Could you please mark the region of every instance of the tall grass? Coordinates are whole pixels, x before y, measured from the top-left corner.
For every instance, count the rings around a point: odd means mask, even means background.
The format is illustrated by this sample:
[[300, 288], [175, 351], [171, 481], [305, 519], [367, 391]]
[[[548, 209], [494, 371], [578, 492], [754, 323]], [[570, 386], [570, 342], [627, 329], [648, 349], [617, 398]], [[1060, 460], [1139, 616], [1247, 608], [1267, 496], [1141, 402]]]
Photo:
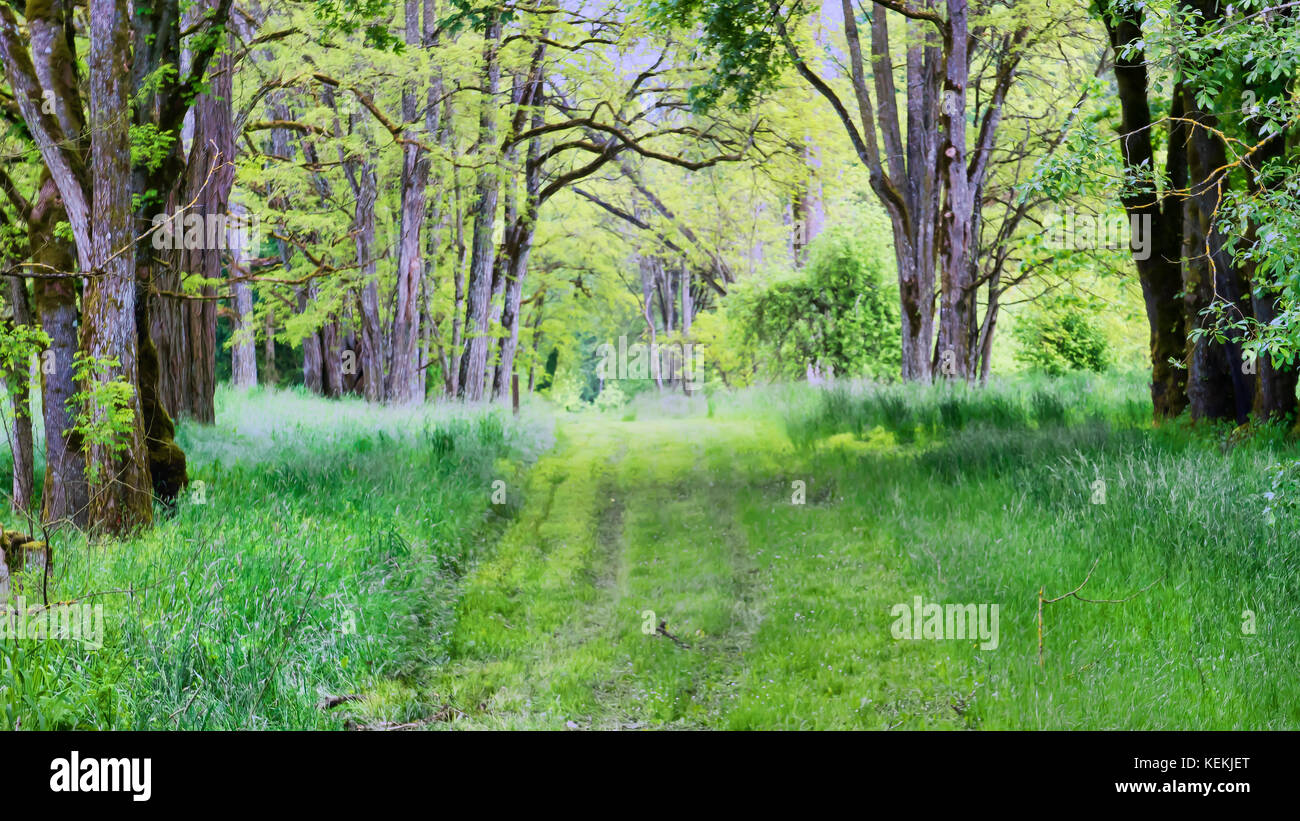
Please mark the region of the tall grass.
[[326, 401], [301, 391], [218, 390], [216, 425], [181, 424], [177, 438], [186, 452], [193, 484], [172, 514], [161, 513], [155, 528], [130, 540], [96, 542], [66, 531], [58, 536], [49, 599], [92, 601], [104, 604], [108, 634], [101, 650], [63, 641], [5, 641], [0, 662], [3, 726], [90, 728], [322, 728], [339, 723], [316, 705], [323, 695], [357, 693], [423, 668], [442, 654], [460, 578], [519, 496], [507, 493], [508, 506], [491, 505], [492, 482], [518, 486], [517, 466], [550, 445], [550, 424], [542, 417], [513, 418], [499, 411], [436, 405], [407, 410], [373, 407], [357, 400]]
[[[889, 534], [896, 559], [908, 568], [913, 592], [933, 601], [1000, 604], [1002, 642], [994, 652], [954, 644], [954, 653], [978, 679], [967, 719], [984, 728], [1294, 728], [1300, 725], [1300, 570], [1300, 480], [1291, 469], [1300, 451], [1281, 426], [1264, 426], [1243, 437], [1224, 426], [1171, 423], [1152, 428], [1144, 385], [1134, 379], [1075, 378], [1001, 383], [981, 392], [953, 386], [883, 388], [825, 393], [818, 407], [789, 423], [844, 503], [870, 513], [875, 530]], [[1066, 594], [1088, 579], [1081, 596], [1115, 603], [1067, 599], [1044, 607], [1043, 665], [1038, 660], [1038, 598]], [[837, 448], [847, 433], [862, 446]]]
[[841, 382], [822, 390], [819, 404], [791, 403], [792, 434], [805, 440], [829, 433], [849, 431], [860, 435], [880, 426], [903, 442], [924, 441], [968, 428], [1008, 430], [1039, 429], [1105, 420], [1116, 427], [1140, 427], [1150, 423], [1150, 402], [1145, 393], [1145, 376], [1137, 373], [1113, 375], [1074, 374], [1060, 378], [1024, 375], [1009, 379], [993, 378], [986, 387], [974, 387], [962, 382], [940, 382], [933, 385], [910, 383], [880, 385], [866, 382]]

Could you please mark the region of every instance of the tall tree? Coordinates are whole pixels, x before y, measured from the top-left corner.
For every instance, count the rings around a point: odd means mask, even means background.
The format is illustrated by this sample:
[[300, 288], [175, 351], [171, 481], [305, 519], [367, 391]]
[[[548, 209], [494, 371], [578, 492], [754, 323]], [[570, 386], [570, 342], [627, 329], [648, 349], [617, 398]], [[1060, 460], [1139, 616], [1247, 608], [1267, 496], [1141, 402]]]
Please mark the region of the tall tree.
[[[151, 320], [151, 337], [155, 342], [159, 363], [159, 396], [164, 407], [177, 416], [183, 415], [208, 424], [214, 421], [217, 295], [215, 286], [205, 283], [194, 298], [184, 294], [184, 280], [194, 276], [211, 282], [221, 277], [223, 265], [232, 231], [204, 232], [203, 242], [176, 250], [166, 269], [159, 272]], [[203, 93], [198, 96], [191, 110], [190, 148], [181, 183], [171, 197], [172, 210], [203, 218], [205, 223], [224, 224], [229, 213], [229, 198], [235, 175], [235, 147], [232, 106], [234, 59], [229, 47], [222, 47], [216, 56]], [[204, 13], [216, 13], [218, 0], [206, 0], [184, 13], [186, 26], [199, 24]], [[188, 52], [182, 57], [182, 68], [188, 68]], [[229, 43], [223, 31], [220, 36]]]
[[[397, 287], [393, 331], [393, 347], [388, 378], [388, 395], [393, 402], [403, 403], [422, 400], [419, 344], [421, 309], [421, 285], [424, 272], [422, 237], [428, 199], [427, 188], [431, 162], [427, 150], [408, 127], [420, 120], [417, 104], [419, 83], [407, 81], [402, 93], [402, 120], [408, 126], [407, 141], [403, 146], [403, 169], [401, 177], [401, 199], [397, 270]], [[405, 0], [405, 38], [408, 48], [421, 48], [425, 42], [425, 35], [421, 28], [421, 0]], [[425, 25], [431, 35], [435, 27], [434, 8], [425, 11]], [[436, 117], [437, 107], [430, 105], [428, 111]], [[495, 23], [498, 40], [500, 35], [500, 21]], [[486, 196], [486, 190], [481, 187], [480, 196]], [[490, 205], [495, 208], [494, 194]]]
[[[461, 397], [471, 401], [480, 401], [484, 395], [490, 330], [489, 323], [495, 250], [493, 234], [495, 229], [500, 180], [491, 162], [485, 162], [477, 177], [470, 270], [468, 275], [465, 323], [468, 341], [460, 362], [458, 384]], [[496, 95], [499, 91], [501, 67], [499, 57], [502, 35], [501, 13], [494, 8], [487, 12], [486, 31], [483, 53], [483, 84], [484, 94], [480, 109], [478, 143], [482, 157], [489, 159], [496, 157], [498, 136]]]
[[[87, 451], [90, 483], [89, 525], [93, 528], [119, 533], [152, 523], [151, 481], [144, 439], [140, 395], [136, 300], [135, 237], [132, 216], [130, 120], [124, 114], [130, 110], [131, 5], [125, 0], [90, 0], [89, 111], [93, 208], [90, 224], [92, 242], [86, 268], [87, 280], [82, 313], [82, 350], [97, 363], [117, 363], [93, 371], [89, 380], [104, 389], [119, 381], [128, 385], [131, 394], [125, 400], [130, 412], [128, 424], [119, 441], [92, 441]], [[92, 409], [96, 423], [105, 423], [117, 409], [100, 401]]]
[[1181, 265], [1182, 250], [1183, 205], [1178, 193], [1187, 183], [1187, 127], [1182, 121], [1184, 95], [1179, 84], [1172, 93], [1164, 175], [1157, 175], [1147, 58], [1143, 45], [1142, 10], [1131, 3], [1112, 2], [1102, 15], [1115, 53], [1114, 72], [1120, 105], [1120, 146], [1122, 161], [1127, 173], [1147, 184], [1131, 186], [1122, 194], [1122, 202], [1132, 221], [1147, 228], [1150, 252], [1134, 256], [1148, 319], [1152, 373], [1151, 395], [1156, 419], [1177, 417], [1187, 405], [1187, 372], [1177, 364], [1183, 359], [1185, 342], [1184, 313], [1179, 296], [1183, 289]]

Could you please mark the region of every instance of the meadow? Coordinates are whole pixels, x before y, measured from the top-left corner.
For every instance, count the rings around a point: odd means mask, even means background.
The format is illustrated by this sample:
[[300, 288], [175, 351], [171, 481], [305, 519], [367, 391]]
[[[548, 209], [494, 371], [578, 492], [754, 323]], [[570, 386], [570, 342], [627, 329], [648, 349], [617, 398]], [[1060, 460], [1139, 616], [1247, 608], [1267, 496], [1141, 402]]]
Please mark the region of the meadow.
[[[997, 379], [987, 387], [895, 385], [771, 386], [693, 396], [643, 394], [619, 410], [564, 414], [536, 400], [520, 414], [442, 404], [406, 411], [317, 398], [300, 391], [220, 389], [216, 426], [179, 426], [196, 485], [152, 531], [136, 539], [99, 543], [65, 531], [58, 536], [48, 599], [103, 602], [108, 628], [102, 649], [51, 641], [0, 641], [3, 726], [31, 728], [465, 728], [1278, 729], [1299, 727], [1297, 521], [1300, 512], [1300, 451], [1284, 426], [1153, 425], [1142, 374]], [[907, 641], [893, 636], [891, 610], [920, 596], [927, 602], [1000, 606], [997, 649], [967, 640]]]
[[160, 512], [159, 525], [137, 538], [96, 542], [68, 529], [56, 534], [53, 572], [44, 591], [39, 573], [28, 579], [24, 593], [30, 603], [76, 600], [104, 605], [105, 645], [96, 651], [64, 640], [0, 642], [0, 727], [36, 729], [248, 729], [340, 727], [345, 719], [320, 708], [330, 696], [363, 692], [434, 662], [445, 653], [444, 642], [460, 581], [508, 514], [510, 505], [492, 505], [492, 481], [514, 482], [516, 467], [550, 445], [550, 422], [543, 418], [515, 420], [506, 412], [468, 412], [443, 406], [404, 410], [370, 407], [360, 400], [324, 401], [303, 391], [221, 389], [217, 395], [218, 420], [214, 426], [180, 424], [178, 436], [189, 457], [191, 485], [173, 512]]

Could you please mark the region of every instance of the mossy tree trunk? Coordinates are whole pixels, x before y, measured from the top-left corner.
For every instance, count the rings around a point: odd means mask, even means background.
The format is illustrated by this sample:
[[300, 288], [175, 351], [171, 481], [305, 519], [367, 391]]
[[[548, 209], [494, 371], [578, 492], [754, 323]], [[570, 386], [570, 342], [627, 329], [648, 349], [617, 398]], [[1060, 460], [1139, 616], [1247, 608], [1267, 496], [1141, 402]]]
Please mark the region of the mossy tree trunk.
[[[130, 121], [122, 113], [130, 110], [131, 70], [131, 8], [127, 0], [90, 0], [90, 107], [92, 195], [91, 235], [92, 241], [82, 313], [82, 351], [97, 361], [115, 359], [119, 364], [94, 373], [89, 379], [102, 386], [120, 379], [130, 385], [130, 422], [118, 442], [93, 441], [87, 451], [90, 482], [89, 527], [117, 535], [152, 523], [151, 482], [142, 421], [138, 355], [136, 261], [131, 187], [132, 183]], [[100, 405], [92, 409], [96, 423], [103, 423], [111, 410]]]
[[[151, 337], [155, 340], [160, 365], [158, 393], [161, 403], [174, 414], [205, 423], [214, 422], [217, 294], [213, 286], [204, 286], [198, 299], [179, 298], [186, 276], [200, 276], [211, 281], [221, 277], [225, 253], [235, 254], [235, 249], [222, 249], [220, 241], [233, 235], [225, 230], [213, 235], [206, 231], [201, 247], [173, 250], [168, 267], [160, 272], [158, 291], [151, 306]], [[208, 76], [208, 89], [194, 100], [192, 139], [181, 183], [172, 196], [173, 205], [187, 207], [186, 214], [223, 219], [229, 210], [229, 196], [235, 177], [234, 156], [232, 59], [229, 50], [217, 57]], [[213, 0], [206, 0], [185, 12], [185, 26], [193, 25], [217, 6]]]
[[[1184, 356], [1185, 333], [1182, 301], [1179, 297], [1183, 287], [1181, 266], [1183, 217], [1181, 202], [1171, 192], [1184, 188], [1187, 181], [1187, 127], [1177, 120], [1183, 115], [1181, 86], [1173, 90], [1170, 115], [1171, 121], [1165, 168], [1169, 188], [1162, 192], [1154, 184], [1143, 190], [1130, 190], [1121, 199], [1130, 218], [1150, 226], [1149, 254], [1134, 257], [1149, 322], [1153, 412], [1157, 420], [1177, 417], [1187, 406], [1187, 371], [1177, 365]], [[1149, 81], [1144, 50], [1135, 47], [1142, 39], [1142, 11], [1113, 3], [1102, 14], [1114, 52], [1114, 71], [1121, 110], [1121, 158], [1130, 174], [1156, 176], [1149, 94]]]
[[[33, 303], [42, 328], [50, 340], [49, 346], [42, 354], [40, 370], [46, 465], [41, 500], [41, 520], [48, 524], [66, 521], [85, 527], [89, 492], [85, 480], [85, 458], [80, 435], [73, 430], [74, 420], [67, 403], [74, 393], [73, 362], [77, 349], [77, 278], [49, 275], [36, 278], [33, 283]], [[76, 257], [71, 244], [55, 235], [55, 227], [67, 218], [52, 177], [45, 173], [28, 216], [28, 236], [34, 265], [39, 273], [70, 272], [76, 269]]]

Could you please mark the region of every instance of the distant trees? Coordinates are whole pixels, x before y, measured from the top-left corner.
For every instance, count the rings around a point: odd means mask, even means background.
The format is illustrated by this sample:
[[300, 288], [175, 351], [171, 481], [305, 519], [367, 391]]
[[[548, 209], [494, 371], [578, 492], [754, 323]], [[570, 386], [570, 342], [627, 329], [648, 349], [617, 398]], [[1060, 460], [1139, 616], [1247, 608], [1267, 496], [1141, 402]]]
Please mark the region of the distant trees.
[[[1002, 145], [1008, 100], [1023, 63], [1037, 50], [1059, 43], [1077, 21], [1069, 15], [1052, 15], [1030, 2], [971, 3], [967, 0], [890, 0], [861, 4], [848, 0], [823, 7], [823, 14], [833, 14], [845, 57], [819, 68], [800, 26], [817, 7], [802, 0], [660, 0], [656, 5], [664, 19], [677, 27], [702, 29], [702, 46], [719, 55], [718, 68], [696, 94], [697, 105], [707, 108], [724, 102], [746, 108], [788, 68], [827, 102], [869, 175], [871, 189], [891, 219], [899, 289], [903, 379], [928, 382], [934, 374], [971, 380], [987, 370], [1005, 258], [986, 266], [981, 241], [984, 221], [999, 219], [998, 244], [1007, 245], [1027, 213], [995, 188], [999, 165], [1024, 164], [1027, 145], [1047, 136], [1034, 150], [1053, 151], [1059, 142], [1049, 138], [1069, 115], [1062, 110], [1019, 123], [1018, 132], [1032, 122], [1034, 135], [1018, 134], [1022, 151]], [[891, 15], [896, 15], [906, 33], [902, 48], [895, 48]], [[987, 288], [985, 321], [979, 319], [979, 292]], [[870, 42], [864, 45], [859, 20], [870, 26]], [[900, 78], [894, 67], [901, 60], [904, 69]]]

